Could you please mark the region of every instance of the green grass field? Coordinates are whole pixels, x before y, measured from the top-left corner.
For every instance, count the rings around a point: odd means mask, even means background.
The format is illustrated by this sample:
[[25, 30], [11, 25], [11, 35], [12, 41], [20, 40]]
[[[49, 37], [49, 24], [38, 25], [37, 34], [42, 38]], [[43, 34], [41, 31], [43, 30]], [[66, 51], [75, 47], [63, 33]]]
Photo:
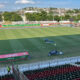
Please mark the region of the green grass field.
[[[76, 56], [80, 56], [80, 28], [63, 27], [51, 27], [49, 28], [35, 28], [19, 29], [13, 29], [0, 30], [0, 54], [5, 54], [19, 52], [28, 51], [32, 58], [30, 60], [22, 61], [18, 61], [18, 63], [24, 62], [25, 63], [35, 62], [40, 61], [52, 59], [54, 59], [68, 57]], [[64, 54], [62, 55], [56, 55], [49, 57], [48, 56], [48, 52], [50, 52], [50, 51], [55, 49], [56, 48], [58, 50], [60, 50], [64, 52]], [[47, 39], [55, 41], [57, 45], [56, 47], [52, 44], [45, 43], [44, 40], [45, 38], [49, 38]]]

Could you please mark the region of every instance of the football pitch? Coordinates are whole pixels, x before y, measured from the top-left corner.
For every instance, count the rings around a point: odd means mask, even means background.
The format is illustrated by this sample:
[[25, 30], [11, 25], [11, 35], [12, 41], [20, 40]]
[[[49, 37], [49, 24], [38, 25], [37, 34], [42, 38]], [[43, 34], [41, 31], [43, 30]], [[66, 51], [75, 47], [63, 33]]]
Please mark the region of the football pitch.
[[[1, 28], [0, 33], [0, 55], [2, 54], [6, 54], [20, 52], [28, 51], [31, 57], [31, 59], [23, 61], [18, 61], [18, 63], [30, 63], [40, 61], [55, 59], [67, 57], [80, 56], [80, 28], [63, 27], [62, 27], [48, 27], [44, 28], [34, 28], [18, 29], [8, 29], [2, 30]], [[56, 50], [55, 49], [59, 51], [61, 51], [65, 54], [61, 55], [54, 55], [50, 57], [48, 57], [48, 53], [52, 50]], [[43, 41], [47, 38], [52, 41], [55, 41], [56, 42], [56, 46], [55, 47], [53, 43], [45, 43], [45, 41]]]

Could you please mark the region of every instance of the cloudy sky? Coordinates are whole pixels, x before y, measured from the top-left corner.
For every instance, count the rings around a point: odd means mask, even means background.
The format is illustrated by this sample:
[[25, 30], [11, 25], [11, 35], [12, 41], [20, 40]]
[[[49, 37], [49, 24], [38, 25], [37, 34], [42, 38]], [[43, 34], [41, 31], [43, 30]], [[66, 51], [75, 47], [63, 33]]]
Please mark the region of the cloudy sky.
[[4, 10], [9, 11], [10, 11], [23, 8], [26, 7], [51, 7], [64, 8], [80, 8], [80, 0], [0, 0], [0, 11], [6, 11]]

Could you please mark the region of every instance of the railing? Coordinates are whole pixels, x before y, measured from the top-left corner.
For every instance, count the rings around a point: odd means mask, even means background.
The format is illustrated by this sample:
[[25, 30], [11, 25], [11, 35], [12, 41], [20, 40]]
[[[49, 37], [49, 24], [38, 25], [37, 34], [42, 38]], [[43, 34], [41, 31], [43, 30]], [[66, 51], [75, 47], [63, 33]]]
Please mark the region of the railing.
[[28, 64], [23, 64], [18, 66], [20, 71], [23, 71], [21, 72], [25, 71], [38, 69], [48, 67], [60, 65], [69, 64], [77, 62], [80, 62], [80, 56], [78, 57], [73, 57], [61, 59], [51, 60], [40, 62]]
[[14, 66], [12, 66], [13, 68], [12, 67], [13, 71], [13, 75], [14, 73], [15, 80], [28, 80], [28, 79], [24, 74], [19, 71], [19, 69]]
[[[20, 72], [24, 72], [25, 71], [38, 69], [48, 67], [60, 65], [71, 64], [76, 62], [80, 62], [80, 56], [76, 57], [72, 57], [60, 59], [51, 60], [39, 62], [27, 64], [22, 64], [18, 65], [18, 68]], [[7, 74], [7, 68], [6, 67], [2, 67], [1, 69], [0, 67], [0, 76]], [[16, 66], [16, 65], [15, 64], [15, 66]], [[11, 72], [12, 74], [12, 71]]]

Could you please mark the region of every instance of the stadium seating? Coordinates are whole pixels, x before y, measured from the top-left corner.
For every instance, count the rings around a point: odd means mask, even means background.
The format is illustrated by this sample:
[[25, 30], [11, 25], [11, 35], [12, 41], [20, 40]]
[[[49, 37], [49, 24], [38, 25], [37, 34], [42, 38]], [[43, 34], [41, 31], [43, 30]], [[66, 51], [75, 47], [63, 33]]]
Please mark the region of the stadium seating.
[[76, 62], [75, 64], [79, 64], [80, 66], [80, 62]]
[[24, 73], [27, 77], [29, 80], [80, 80], [80, 67], [75, 66], [67, 64], [68, 65], [62, 65], [54, 67], [50, 67], [42, 69], [37, 70], [25, 71]]
[[8, 74], [4, 76], [0, 76], [0, 80], [14, 80], [14, 78], [12, 74], [8, 75]]

